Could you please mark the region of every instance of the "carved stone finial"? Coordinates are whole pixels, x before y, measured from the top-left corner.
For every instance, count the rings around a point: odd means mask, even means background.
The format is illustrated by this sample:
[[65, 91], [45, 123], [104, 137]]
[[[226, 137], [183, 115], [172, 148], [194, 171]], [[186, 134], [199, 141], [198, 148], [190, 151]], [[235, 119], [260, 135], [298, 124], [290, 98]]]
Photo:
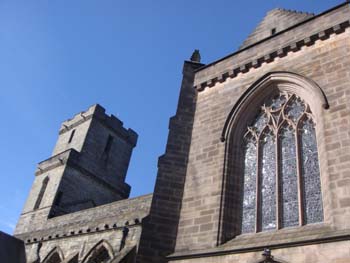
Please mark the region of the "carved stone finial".
[[199, 63], [201, 59], [201, 57], [200, 53], [198, 49], [194, 50], [194, 51], [190, 59], [192, 62], [197, 62]]
[[265, 247], [263, 254], [262, 254], [265, 258], [266, 259], [270, 259], [271, 257], [271, 253], [270, 249], [266, 248]]
[[259, 263], [278, 263], [277, 261], [273, 260], [273, 256], [271, 254], [271, 250], [267, 248], [265, 248], [263, 253], [262, 254], [263, 258], [264, 256], [264, 260]]

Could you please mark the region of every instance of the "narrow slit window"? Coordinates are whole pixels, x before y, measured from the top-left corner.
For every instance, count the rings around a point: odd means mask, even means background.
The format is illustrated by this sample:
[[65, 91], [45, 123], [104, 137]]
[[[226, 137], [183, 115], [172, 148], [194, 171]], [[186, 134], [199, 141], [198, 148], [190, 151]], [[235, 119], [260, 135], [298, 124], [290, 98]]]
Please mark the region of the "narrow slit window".
[[272, 28], [271, 31], [271, 35], [275, 35], [276, 33], [276, 28]]
[[111, 261], [113, 255], [112, 254], [107, 247], [104, 241], [102, 243], [98, 245], [90, 251], [83, 261], [86, 262], [96, 262], [103, 263], [110, 262], [110, 259]]
[[106, 155], [109, 155], [109, 153], [111, 149], [113, 141], [113, 137], [110, 135], [109, 134], [107, 141], [104, 151], [105, 156]]
[[42, 185], [36, 201], [34, 206], [34, 210], [38, 209], [39, 208], [42, 201], [42, 199], [46, 190], [49, 179], [48, 177], [45, 177], [42, 183]]
[[71, 143], [75, 134], [75, 129], [73, 130], [72, 131], [69, 138], [68, 143]]

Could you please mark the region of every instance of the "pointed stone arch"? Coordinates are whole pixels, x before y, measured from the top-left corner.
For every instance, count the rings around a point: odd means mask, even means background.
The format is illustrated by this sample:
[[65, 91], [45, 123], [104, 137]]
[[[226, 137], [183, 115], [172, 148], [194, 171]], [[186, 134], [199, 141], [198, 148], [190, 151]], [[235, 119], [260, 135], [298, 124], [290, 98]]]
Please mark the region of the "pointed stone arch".
[[79, 253], [74, 253], [76, 254], [71, 255], [65, 259], [64, 263], [78, 263], [79, 261]]
[[[240, 188], [242, 184], [240, 173], [244, 161], [241, 146], [242, 142], [240, 138], [244, 134], [252, 119], [256, 117], [265, 101], [274, 96], [280, 92], [288, 93], [304, 99], [310, 107], [314, 119], [318, 126], [317, 135], [316, 137], [321, 138], [324, 131], [323, 117], [322, 117], [324, 110], [329, 108], [328, 102], [324, 92], [313, 80], [298, 74], [291, 72], [279, 71], [265, 74], [248, 88], [237, 101], [225, 121], [221, 136], [221, 141], [225, 143], [225, 157], [222, 190], [223, 196], [220, 207], [221, 211], [220, 216], [220, 223], [217, 242], [220, 244], [233, 238], [240, 233], [241, 229], [237, 226], [237, 222], [241, 220], [239, 213], [234, 213], [231, 211], [240, 211], [240, 206], [238, 200], [242, 199]], [[325, 148], [323, 141], [318, 141], [318, 147], [323, 153]], [[326, 173], [326, 168], [320, 167], [321, 173]]]
[[123, 250], [119, 252], [111, 262], [112, 263], [134, 263], [136, 258], [137, 250], [136, 246], [132, 246], [134, 247], [128, 247], [123, 249]]
[[59, 263], [63, 262], [64, 258], [63, 252], [62, 251], [59, 247], [55, 247], [49, 252], [42, 262], [43, 263]]
[[225, 122], [222, 133], [221, 139], [224, 143], [230, 136], [233, 124], [238, 122], [243, 112], [247, 112], [247, 108], [256, 105], [260, 103], [273, 92], [270, 86], [273, 86], [284, 91], [293, 93], [305, 99], [310, 105], [312, 112], [317, 113], [319, 112], [321, 108], [328, 109], [329, 105], [325, 94], [318, 84], [312, 80], [304, 76], [295, 73], [283, 71], [278, 71], [274, 72], [269, 72], [259, 79], [248, 88], [238, 100], [230, 112]]
[[84, 258], [83, 257], [82, 263], [102, 263], [109, 262], [113, 259], [114, 255], [113, 249], [109, 242], [105, 240], [101, 240], [91, 248]]

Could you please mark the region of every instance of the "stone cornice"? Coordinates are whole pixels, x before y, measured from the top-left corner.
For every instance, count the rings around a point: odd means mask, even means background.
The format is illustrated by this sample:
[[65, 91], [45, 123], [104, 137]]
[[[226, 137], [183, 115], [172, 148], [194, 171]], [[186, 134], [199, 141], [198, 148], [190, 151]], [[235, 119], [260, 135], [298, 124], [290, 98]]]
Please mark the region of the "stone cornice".
[[131, 129], [127, 129], [123, 126], [123, 122], [113, 115], [107, 115], [104, 108], [98, 104], [96, 104], [88, 108], [86, 111], [85, 111], [75, 115], [74, 117], [63, 122], [59, 131], [59, 135], [63, 134], [75, 128], [83, 123], [92, 119], [98, 120], [100, 123], [115, 133], [121, 138], [123, 139], [134, 147], [136, 146], [138, 136], [136, 132]]
[[123, 182], [117, 185], [112, 185], [98, 176], [84, 168], [79, 164], [80, 153], [72, 148], [63, 152], [51, 157], [46, 160], [39, 163], [36, 171], [34, 175], [38, 176], [49, 171], [58, 167], [66, 165], [79, 171], [84, 175], [91, 178], [96, 182], [102, 185], [115, 193], [120, 195], [124, 198], [128, 198], [130, 191], [130, 186]]
[[45, 160], [39, 163], [35, 172], [35, 175], [38, 176], [51, 170], [55, 168], [66, 164], [69, 160], [73, 159], [77, 160], [79, 157], [80, 153], [78, 152], [74, 149], [70, 148]]
[[73, 230], [60, 233], [53, 231], [54, 234], [42, 234], [47, 231], [36, 231], [34, 233], [28, 233], [24, 234], [16, 235], [16, 237], [24, 241], [26, 245], [41, 242], [49, 241], [57, 239], [67, 238], [75, 236], [79, 236], [89, 234], [93, 234], [106, 231], [117, 230], [123, 230], [124, 227], [131, 228], [141, 225], [141, 220], [138, 218], [136, 218], [131, 221], [126, 221], [117, 225], [117, 223], [113, 223], [112, 225], [106, 224], [99, 226], [95, 227], [91, 227], [79, 228], [77, 230]]
[[284, 57], [293, 52], [298, 52], [304, 46], [312, 46], [318, 40], [325, 40], [329, 38], [333, 34], [339, 34], [345, 31], [350, 25], [350, 19], [326, 29], [321, 31], [317, 33], [313, 34], [308, 37], [296, 41], [276, 50], [270, 52], [255, 59], [246, 62], [239, 65], [207, 80], [201, 83], [194, 87], [199, 91], [203, 91], [206, 87], [213, 87], [217, 82], [221, 83], [225, 82], [229, 78], [235, 78], [239, 73], [243, 74], [249, 72], [249, 70], [253, 68], [257, 68], [261, 67], [263, 63], [269, 63], [273, 62], [276, 58], [280, 57]]
[[[108, 231], [116, 231], [121, 230], [125, 227], [130, 228], [141, 226], [142, 222], [148, 216], [153, 194], [149, 194], [127, 199], [126, 199], [103, 205], [63, 215], [51, 218], [46, 223], [50, 227], [34, 231], [16, 234], [16, 237], [24, 241], [26, 245], [41, 242], [49, 241], [57, 239], [68, 238], [82, 235], [93, 234]], [[97, 214], [96, 211], [102, 211], [107, 208], [111, 211], [115, 211], [114, 215], [107, 216], [100, 218], [91, 218], [91, 214]], [[55, 226], [56, 222], [63, 222], [63, 225]], [[131, 211], [126, 211], [124, 207], [133, 208]], [[82, 221], [80, 218], [86, 219]]]

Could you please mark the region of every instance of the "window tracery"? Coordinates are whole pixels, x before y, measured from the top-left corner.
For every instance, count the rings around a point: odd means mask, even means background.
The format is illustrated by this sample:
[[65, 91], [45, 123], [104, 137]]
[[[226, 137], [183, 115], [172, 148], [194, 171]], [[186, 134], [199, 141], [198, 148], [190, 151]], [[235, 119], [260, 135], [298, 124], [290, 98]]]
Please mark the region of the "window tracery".
[[310, 108], [299, 96], [285, 92], [279, 92], [265, 103], [251, 125], [247, 127], [243, 142], [244, 156], [244, 168], [242, 214], [241, 233], [265, 231], [323, 221], [323, 214], [317, 146], [314, 121]]
[[111, 258], [109, 254], [107, 249], [103, 246], [101, 246], [94, 251], [90, 257], [87, 262], [90, 263], [104, 263], [108, 262]]
[[58, 263], [62, 262], [60, 257], [58, 253], [56, 252], [52, 254], [46, 261], [46, 263]]
[[105, 263], [110, 262], [110, 261], [113, 257], [113, 251], [111, 247], [107, 241], [103, 240], [99, 242], [87, 253], [87, 254], [82, 262], [87, 263]]
[[63, 262], [64, 256], [63, 258], [63, 254], [60, 248], [59, 247], [55, 247], [54, 249], [50, 251], [46, 257], [42, 262], [45, 263], [59, 263]]

